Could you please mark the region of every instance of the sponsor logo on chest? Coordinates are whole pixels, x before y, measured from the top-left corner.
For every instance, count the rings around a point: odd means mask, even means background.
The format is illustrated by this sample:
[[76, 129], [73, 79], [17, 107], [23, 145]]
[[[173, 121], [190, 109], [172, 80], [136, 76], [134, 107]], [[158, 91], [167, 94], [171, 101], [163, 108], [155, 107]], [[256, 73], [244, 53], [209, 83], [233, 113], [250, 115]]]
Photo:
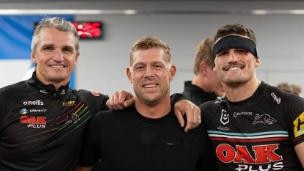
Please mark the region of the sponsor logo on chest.
[[229, 164], [234, 164], [235, 168], [234, 170], [241, 171], [263, 171], [278, 170], [282, 170], [284, 166], [282, 160], [283, 162], [283, 157], [275, 151], [279, 148], [279, 144], [275, 144], [255, 145], [249, 147], [242, 145], [237, 145], [233, 146], [229, 144], [219, 144], [216, 149], [216, 153], [218, 160], [219, 160], [223, 163]]

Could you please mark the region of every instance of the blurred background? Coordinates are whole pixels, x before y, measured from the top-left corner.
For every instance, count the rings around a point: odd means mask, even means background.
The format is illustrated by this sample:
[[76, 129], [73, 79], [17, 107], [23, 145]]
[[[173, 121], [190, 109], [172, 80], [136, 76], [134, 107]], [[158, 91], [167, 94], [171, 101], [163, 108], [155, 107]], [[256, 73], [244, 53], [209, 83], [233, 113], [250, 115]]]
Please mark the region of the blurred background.
[[[131, 91], [131, 86], [125, 74], [125, 70], [129, 63], [130, 48], [136, 39], [145, 36], [153, 36], [161, 38], [171, 46], [173, 57], [173, 61], [177, 67], [177, 74], [171, 85], [173, 92], [182, 92], [185, 80], [192, 80], [193, 74], [192, 66], [194, 58], [195, 46], [203, 39], [213, 36], [218, 28], [228, 23], [240, 23], [253, 29], [256, 33], [258, 54], [262, 61], [262, 65], [257, 71], [259, 79], [273, 85], [282, 82], [286, 82], [302, 86], [304, 82], [304, 58], [303, 54], [304, 44], [304, 1], [295, 0], [185, 0], [52, 0], [0, 0], [0, 87], [19, 81], [25, 78], [32, 65], [30, 59], [30, 42], [34, 24], [42, 18], [48, 16], [62, 16], [72, 21], [79, 26], [80, 31], [85, 31], [84, 26], [95, 33], [96, 38], [85, 38], [80, 40], [80, 58], [72, 78], [71, 86], [80, 89], [87, 89], [107, 94], [111, 94], [118, 90], [126, 90]], [[86, 22], [90, 25], [83, 26]]]

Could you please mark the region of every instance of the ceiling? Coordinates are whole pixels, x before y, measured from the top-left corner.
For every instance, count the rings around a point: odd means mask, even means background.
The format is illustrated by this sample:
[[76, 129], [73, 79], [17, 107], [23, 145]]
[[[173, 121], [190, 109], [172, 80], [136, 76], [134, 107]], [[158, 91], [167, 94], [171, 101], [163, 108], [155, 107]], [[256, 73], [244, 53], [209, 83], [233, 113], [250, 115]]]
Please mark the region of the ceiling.
[[[148, 2], [163, 1], [187, 1], [185, 0], [51, 0], [54, 2], [85, 2], [92, 1], [90, 2], [97, 1], [101, 1], [105, 2], [107, 1], [111, 2], [116, 1], [139, 1], [143, 2], [144, 1]], [[49, 0], [0, 0], [0, 3], [3, 2], [11, 3], [16, 2], [49, 2]], [[228, 0], [231, 1], [238, 1], [242, 2], [246, 1], [250, 2], [251, 1], [261, 1], [265, 2], [266, 1], [279, 2], [283, 2], [283, 1], [287, 2], [294, 1], [294, 2], [299, 1], [299, 2], [303, 0]], [[190, 0], [193, 1], [223, 1], [227, 2], [227, 0]]]

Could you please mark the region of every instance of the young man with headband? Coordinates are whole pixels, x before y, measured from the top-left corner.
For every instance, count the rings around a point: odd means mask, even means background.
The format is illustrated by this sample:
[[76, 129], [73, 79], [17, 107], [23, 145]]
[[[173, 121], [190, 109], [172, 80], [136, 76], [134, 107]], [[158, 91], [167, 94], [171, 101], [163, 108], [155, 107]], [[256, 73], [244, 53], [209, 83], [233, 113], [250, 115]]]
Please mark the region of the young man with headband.
[[239, 24], [233, 24], [231, 25], [226, 25], [219, 29], [214, 37], [215, 43], [213, 47], [213, 54], [215, 65], [215, 69], [223, 85], [226, 95], [224, 99], [208, 102], [202, 105], [201, 108], [203, 115], [203, 125], [207, 127], [208, 135], [212, 142], [217, 158], [219, 170], [224, 171], [234, 170], [241, 171], [255, 171], [286, 170], [291, 171], [302, 170], [304, 166], [304, 100], [300, 97], [280, 91], [280, 90], [261, 81], [256, 76], [256, 68], [262, 63], [257, 53], [255, 36], [252, 30]]

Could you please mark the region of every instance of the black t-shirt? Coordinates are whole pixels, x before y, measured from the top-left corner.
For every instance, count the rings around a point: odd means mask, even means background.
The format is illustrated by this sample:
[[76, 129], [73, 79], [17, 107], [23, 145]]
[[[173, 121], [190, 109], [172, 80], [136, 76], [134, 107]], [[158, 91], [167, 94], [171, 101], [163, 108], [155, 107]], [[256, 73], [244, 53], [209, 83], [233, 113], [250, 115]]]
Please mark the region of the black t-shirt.
[[299, 143], [304, 142], [304, 102], [303, 98], [282, 92], [279, 90], [262, 82], [254, 94], [249, 98], [243, 101], [237, 102], [231, 102], [225, 99], [205, 103], [200, 107], [203, 112], [203, 125], [207, 127], [208, 135], [213, 143], [213, 147], [216, 153], [218, 162], [219, 170], [223, 171], [236, 170], [244, 171], [275, 170], [294, 171], [303, 170], [294, 150], [294, 146]]
[[193, 171], [200, 170], [204, 166], [215, 166], [209, 161], [212, 161], [212, 154], [209, 154], [210, 145], [207, 138], [206, 132], [199, 127], [187, 133], [180, 127], [176, 118], [172, 111], [164, 117], [157, 119], [153, 119], [145, 118], [137, 112], [134, 106], [121, 111], [103, 111], [95, 115], [89, 122], [83, 149], [83, 154], [81, 158], [80, 163], [85, 166], [93, 166], [97, 160], [101, 159], [101, 164], [103, 171], [174, 171]]
[[99, 96], [93, 96], [90, 92], [82, 90], [80, 91], [72, 90], [66, 86], [61, 87], [57, 92], [52, 85], [43, 85], [33, 74], [33, 78], [0, 89], [0, 171], [74, 171], [80, 154], [84, 130], [87, 122], [93, 114], [100, 110], [106, 109], [105, 103], [108, 97], [103, 95]]
[[184, 89], [183, 93], [184, 97], [192, 102], [198, 106], [207, 101], [215, 100], [217, 99], [217, 95], [214, 93], [210, 93], [205, 91], [201, 88], [191, 83], [193, 82], [189, 81], [185, 81], [184, 84]]

